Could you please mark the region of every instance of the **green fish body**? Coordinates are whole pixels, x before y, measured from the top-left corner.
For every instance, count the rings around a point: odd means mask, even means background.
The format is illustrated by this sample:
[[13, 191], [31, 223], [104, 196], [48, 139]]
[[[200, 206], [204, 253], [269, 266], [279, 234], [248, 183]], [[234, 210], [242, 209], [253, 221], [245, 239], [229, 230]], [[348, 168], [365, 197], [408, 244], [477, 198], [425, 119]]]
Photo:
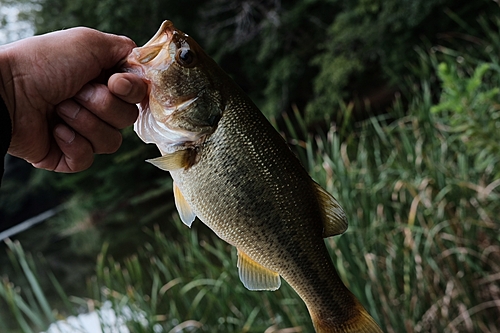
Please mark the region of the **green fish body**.
[[175, 28], [170, 21], [165, 21], [156, 35], [144, 47], [134, 49], [127, 62], [129, 70], [143, 76], [151, 85], [149, 100], [142, 104], [141, 113], [135, 127], [136, 132], [145, 142], [157, 144], [163, 156], [149, 161], [161, 169], [169, 171], [174, 181], [175, 202], [183, 222], [190, 226], [196, 216], [221, 238], [238, 249], [238, 268], [241, 281], [249, 290], [274, 290], [279, 289], [282, 277], [292, 286], [306, 304], [317, 332], [383, 332], [356, 298], [344, 285], [336, 272], [325, 245], [323, 238], [343, 233], [347, 228], [346, 217], [339, 203], [328, 193], [312, 180], [283, 139], [248, 97], [211, 58], [207, 56], [193, 39]]

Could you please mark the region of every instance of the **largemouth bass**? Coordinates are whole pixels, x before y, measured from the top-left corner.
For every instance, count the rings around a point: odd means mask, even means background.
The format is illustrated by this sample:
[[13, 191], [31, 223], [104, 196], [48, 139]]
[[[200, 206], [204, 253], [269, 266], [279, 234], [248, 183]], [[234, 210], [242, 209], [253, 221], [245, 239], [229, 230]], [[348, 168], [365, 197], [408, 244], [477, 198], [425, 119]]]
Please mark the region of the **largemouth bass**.
[[142, 47], [135, 48], [127, 59], [127, 70], [142, 76], [150, 88], [149, 99], [141, 103], [140, 114], [134, 129], [144, 142], [157, 144], [162, 156], [148, 161], [158, 167], [171, 173], [174, 183], [175, 203], [182, 221], [190, 227], [196, 216], [222, 239], [237, 248], [239, 278], [249, 290], [275, 290], [280, 287], [281, 277], [290, 284], [306, 304], [317, 332], [382, 332], [373, 319], [341, 281], [329, 256], [323, 238], [343, 233], [348, 227], [343, 209], [336, 200], [312, 180], [281, 136], [240, 88], [201, 48], [191, 37], [176, 29], [170, 21], [165, 21], [153, 38]]

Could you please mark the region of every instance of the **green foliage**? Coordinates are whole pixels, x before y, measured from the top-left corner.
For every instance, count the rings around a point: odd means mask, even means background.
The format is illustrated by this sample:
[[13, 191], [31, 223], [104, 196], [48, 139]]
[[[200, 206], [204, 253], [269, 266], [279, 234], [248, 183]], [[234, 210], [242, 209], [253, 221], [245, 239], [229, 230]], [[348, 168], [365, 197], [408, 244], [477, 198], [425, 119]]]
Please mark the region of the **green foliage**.
[[307, 105], [307, 118], [316, 119], [336, 106], [342, 98], [353, 99], [359, 103], [364, 103], [365, 98], [368, 102], [381, 103], [377, 98], [387, 86], [397, 89], [403, 84], [404, 77], [409, 74], [408, 66], [418, 59], [415, 47], [425, 41], [449, 45], [461, 42], [462, 37], [475, 33], [479, 28], [473, 17], [479, 14], [483, 14], [483, 10], [498, 12], [498, 5], [488, 2], [461, 2], [441, 0], [437, 1], [389, 1], [364, 1], [344, 2], [337, 15], [328, 28], [313, 63], [319, 67], [319, 73], [314, 79], [314, 98]]
[[500, 177], [499, 170], [494, 170], [495, 166], [499, 164], [500, 160], [500, 116], [499, 82], [498, 75], [500, 67], [496, 64], [486, 63], [480, 65], [474, 69], [470, 76], [464, 73], [463, 69], [454, 64], [440, 63], [438, 70], [438, 74], [443, 83], [443, 89], [440, 103], [432, 107], [431, 111], [444, 113], [449, 119], [451, 130], [465, 145], [471, 156], [475, 156], [475, 168], [479, 171], [489, 174], [496, 172], [496, 178]]
[[355, 101], [357, 108], [362, 108], [365, 101], [384, 107], [392, 102], [393, 95], [383, 96], [385, 91], [395, 91], [403, 85], [407, 75], [413, 74], [408, 65], [418, 61], [419, 55], [413, 50], [424, 41], [449, 46], [480, 38], [485, 34], [476, 18], [486, 12], [495, 18], [500, 12], [497, 4], [490, 1], [397, 1], [289, 1], [285, 2], [269, 1], [242, 1], [241, 6], [229, 0], [213, 0], [203, 13], [201, 22], [205, 29], [200, 35], [206, 39], [205, 46], [250, 94], [266, 115], [278, 117], [295, 105], [305, 112], [307, 123], [323, 119], [325, 114], [333, 115], [340, 111], [339, 103]]
[[30, 23], [32, 20], [34, 13], [40, 7], [31, 0], [0, 0], [0, 45], [6, 43], [31, 36], [33, 33], [33, 28]]
[[191, 8], [200, 6], [203, 2], [199, 0], [188, 0], [181, 3], [176, 2], [155, 0], [146, 2], [138, 0], [131, 1], [127, 0], [82, 0], [78, 1], [68, 0], [41, 0], [32, 3], [40, 4], [42, 8], [34, 18], [36, 32], [41, 33], [82, 25], [109, 32], [126, 35], [133, 39], [139, 45], [145, 43], [156, 31], [163, 20], [170, 19], [176, 22], [179, 27], [188, 26], [193, 20], [196, 11], [192, 11]]

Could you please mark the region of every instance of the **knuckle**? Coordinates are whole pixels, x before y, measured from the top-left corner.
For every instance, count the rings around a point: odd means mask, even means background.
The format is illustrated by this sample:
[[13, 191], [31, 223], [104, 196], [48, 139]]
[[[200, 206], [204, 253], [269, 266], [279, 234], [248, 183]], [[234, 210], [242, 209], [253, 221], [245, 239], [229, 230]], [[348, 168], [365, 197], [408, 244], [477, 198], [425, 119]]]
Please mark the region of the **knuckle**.
[[89, 158], [83, 159], [79, 161], [73, 161], [68, 164], [69, 168], [71, 171], [72, 172], [78, 172], [83, 171], [87, 169], [92, 165], [93, 161], [93, 156], [92, 154]]
[[70, 161], [67, 161], [69, 167], [71, 171], [75, 172], [82, 171], [87, 169], [92, 165], [94, 158], [93, 152], [90, 150], [84, 150], [86, 151], [82, 151], [79, 155], [71, 157]]
[[97, 154], [109, 154], [113, 153], [117, 151], [121, 145], [122, 141], [122, 137], [120, 132], [116, 131], [113, 131], [113, 133], [107, 136], [106, 135], [106, 139], [98, 141], [94, 146], [94, 152]]
[[112, 107], [113, 105], [113, 97], [106, 86], [101, 84], [96, 84], [94, 90], [95, 88], [95, 93], [94, 91], [95, 97], [93, 103], [96, 106], [93, 108], [100, 110], [106, 110]]
[[75, 172], [82, 171], [88, 168], [92, 165], [94, 157], [92, 148], [91, 144], [82, 137], [78, 137], [72, 144], [66, 145], [60, 147], [63, 154], [56, 168], [58, 171], [65, 172]]
[[136, 120], [138, 116], [139, 111], [136, 105], [128, 105], [127, 107], [123, 108], [122, 112], [121, 123], [120, 128], [124, 128], [128, 126], [133, 124]]

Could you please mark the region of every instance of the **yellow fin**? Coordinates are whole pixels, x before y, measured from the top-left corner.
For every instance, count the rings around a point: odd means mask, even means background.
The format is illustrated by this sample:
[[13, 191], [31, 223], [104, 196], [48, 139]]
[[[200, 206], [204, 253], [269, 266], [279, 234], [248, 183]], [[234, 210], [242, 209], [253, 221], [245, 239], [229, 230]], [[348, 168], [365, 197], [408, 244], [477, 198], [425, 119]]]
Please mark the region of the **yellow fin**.
[[179, 213], [181, 219], [183, 223], [190, 227], [195, 219], [196, 215], [191, 208], [185, 199], [177, 185], [176, 186], [175, 181], [173, 185], [174, 193], [174, 198], [176, 207]]
[[152, 164], [162, 170], [166, 171], [170, 171], [180, 169], [186, 167], [189, 163], [189, 150], [178, 150], [178, 151], [156, 158], [147, 160], [145, 161]]
[[268, 290], [273, 291], [278, 289], [281, 284], [281, 280], [279, 274], [264, 267], [249, 257], [243, 252], [238, 249], [238, 261], [237, 265], [240, 279], [246, 288], [250, 290]]
[[336, 199], [322, 188], [318, 183], [314, 183], [319, 201], [322, 208], [323, 218], [324, 223], [323, 228], [323, 237], [325, 238], [340, 234], [346, 231], [348, 227], [347, 219], [344, 211]]
[[316, 333], [329, 333], [333, 332], [344, 333], [384, 333], [375, 321], [361, 305], [359, 305], [350, 311], [352, 316], [346, 321], [341, 323], [332, 321], [332, 317], [323, 320], [316, 315], [316, 313], [311, 313], [311, 316]]

